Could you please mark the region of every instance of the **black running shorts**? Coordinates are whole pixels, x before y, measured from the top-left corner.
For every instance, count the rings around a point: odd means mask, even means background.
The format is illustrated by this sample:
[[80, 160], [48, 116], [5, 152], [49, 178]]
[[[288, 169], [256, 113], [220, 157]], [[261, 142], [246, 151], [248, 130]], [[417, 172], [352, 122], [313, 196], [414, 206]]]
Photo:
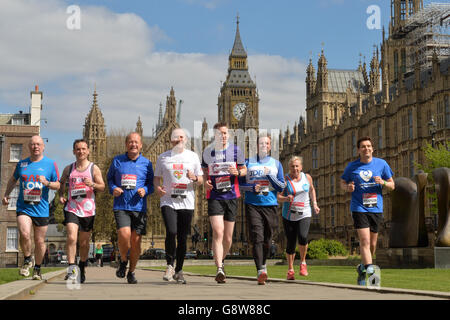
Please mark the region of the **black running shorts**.
[[117, 229], [124, 227], [131, 227], [131, 230], [135, 230], [137, 234], [142, 235], [146, 235], [147, 217], [147, 213], [145, 212], [128, 211], [120, 210], [115, 210], [114, 213]]
[[224, 216], [224, 220], [226, 221], [233, 222], [236, 220], [237, 204], [237, 199], [226, 200], [222, 200], [208, 199], [208, 216], [215, 216], [220, 215]]
[[67, 226], [67, 223], [73, 223], [78, 225], [79, 226], [79, 230], [83, 232], [89, 232], [93, 230], [94, 220], [95, 220], [95, 216], [87, 217], [80, 217], [73, 213], [68, 211], [64, 210], [64, 218], [63, 225]]
[[354, 228], [357, 229], [370, 228], [370, 232], [374, 233], [378, 233], [380, 224], [383, 222], [383, 214], [381, 213], [358, 212], [352, 212], [352, 216], [354, 223]]

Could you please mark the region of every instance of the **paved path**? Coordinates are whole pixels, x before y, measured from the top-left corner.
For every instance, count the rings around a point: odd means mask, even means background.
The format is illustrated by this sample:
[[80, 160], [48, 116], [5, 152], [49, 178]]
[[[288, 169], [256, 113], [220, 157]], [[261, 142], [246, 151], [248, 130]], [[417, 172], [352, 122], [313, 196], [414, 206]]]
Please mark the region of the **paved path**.
[[79, 289], [69, 289], [63, 278], [63, 274], [50, 280], [38, 288], [34, 294], [25, 296], [24, 299], [54, 300], [140, 300], [144, 299], [153, 300], [299, 300], [303, 299], [316, 300], [352, 300], [356, 299], [369, 300], [419, 300], [438, 299], [438, 297], [414, 294], [407, 294], [393, 291], [381, 293], [361, 287], [344, 285], [335, 287], [295, 282], [269, 282], [264, 286], [257, 285], [256, 280], [244, 277], [234, 278], [228, 278], [226, 284], [217, 284], [212, 277], [204, 276], [184, 275], [187, 281], [186, 285], [163, 281], [161, 271], [136, 270], [136, 277], [140, 283], [133, 285], [127, 284], [125, 279], [120, 279], [115, 276], [115, 269], [106, 266], [102, 268], [92, 267], [87, 268], [87, 278], [86, 283], [81, 285]]

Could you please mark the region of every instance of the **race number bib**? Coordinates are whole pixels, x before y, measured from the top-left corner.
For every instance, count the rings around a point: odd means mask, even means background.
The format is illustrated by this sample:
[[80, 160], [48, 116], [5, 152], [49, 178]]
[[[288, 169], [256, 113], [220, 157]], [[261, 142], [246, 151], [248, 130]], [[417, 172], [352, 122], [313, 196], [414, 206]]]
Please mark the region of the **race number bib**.
[[24, 202], [33, 204], [35, 203], [39, 203], [41, 199], [42, 191], [41, 189], [25, 189], [23, 190]]
[[216, 189], [221, 192], [227, 192], [231, 190], [231, 183], [230, 176], [223, 176], [225, 177], [220, 177], [216, 178], [215, 182], [216, 184]]
[[254, 183], [260, 185], [260, 189], [259, 194], [262, 194], [267, 195], [270, 190], [270, 182], [267, 180], [255, 180]]
[[187, 188], [187, 184], [177, 183], [172, 183], [171, 190], [171, 195], [176, 197], [179, 196], [185, 197], [186, 196]]
[[303, 202], [293, 202], [291, 206], [291, 213], [297, 214], [302, 216], [305, 208], [305, 203]]
[[127, 189], [135, 189], [136, 187], [137, 179], [137, 175], [127, 174], [123, 174], [121, 178], [121, 186]]
[[364, 193], [363, 196], [363, 204], [364, 206], [369, 208], [376, 207], [377, 205], [377, 194], [375, 193]]
[[87, 195], [86, 185], [84, 184], [78, 184], [74, 185], [71, 191], [71, 197], [72, 199], [79, 198], [85, 198]]
[[230, 166], [236, 167], [236, 163], [234, 162], [223, 162], [219, 163], [212, 163], [208, 165], [208, 172], [210, 176], [228, 175], [230, 174], [229, 169]]

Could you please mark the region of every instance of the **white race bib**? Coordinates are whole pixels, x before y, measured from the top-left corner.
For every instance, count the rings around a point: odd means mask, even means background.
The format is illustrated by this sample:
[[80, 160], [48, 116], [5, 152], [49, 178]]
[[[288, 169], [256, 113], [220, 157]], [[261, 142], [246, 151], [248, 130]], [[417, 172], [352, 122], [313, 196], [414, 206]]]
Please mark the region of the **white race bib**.
[[187, 191], [187, 184], [177, 183], [172, 183], [171, 190], [171, 195], [178, 196], [185, 196]]
[[86, 185], [84, 184], [77, 184], [75, 185], [74, 185], [71, 191], [71, 198], [76, 198], [80, 197], [81, 198], [85, 198], [87, 195]]
[[363, 205], [369, 208], [378, 206], [377, 205], [377, 194], [375, 193], [364, 193], [363, 196]]
[[23, 189], [23, 194], [25, 203], [26, 202], [31, 202], [31, 204], [38, 203], [39, 203], [41, 199], [42, 191], [41, 189]]
[[229, 169], [230, 166], [236, 167], [236, 163], [234, 162], [222, 162], [218, 163], [212, 163], [208, 165], [208, 172], [210, 176], [228, 175], [230, 174]]
[[127, 174], [123, 174], [121, 178], [121, 186], [126, 188], [127, 189], [135, 189], [136, 187], [137, 179], [137, 175]]
[[215, 180], [216, 188], [217, 190], [222, 192], [226, 192], [231, 190], [231, 183], [230, 176], [226, 176], [222, 177], [217, 177]]

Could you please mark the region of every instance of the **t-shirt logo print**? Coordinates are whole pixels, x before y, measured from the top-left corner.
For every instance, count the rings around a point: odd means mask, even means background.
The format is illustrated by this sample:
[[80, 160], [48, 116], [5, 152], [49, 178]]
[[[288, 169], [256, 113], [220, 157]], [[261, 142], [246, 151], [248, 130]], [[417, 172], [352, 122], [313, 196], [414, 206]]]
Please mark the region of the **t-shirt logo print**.
[[372, 177], [373, 174], [372, 171], [368, 170], [363, 170], [361, 171], [360, 172], [360, 176], [365, 182], [369, 182]]
[[174, 164], [173, 167], [173, 174], [175, 178], [180, 179], [183, 175], [183, 164]]

